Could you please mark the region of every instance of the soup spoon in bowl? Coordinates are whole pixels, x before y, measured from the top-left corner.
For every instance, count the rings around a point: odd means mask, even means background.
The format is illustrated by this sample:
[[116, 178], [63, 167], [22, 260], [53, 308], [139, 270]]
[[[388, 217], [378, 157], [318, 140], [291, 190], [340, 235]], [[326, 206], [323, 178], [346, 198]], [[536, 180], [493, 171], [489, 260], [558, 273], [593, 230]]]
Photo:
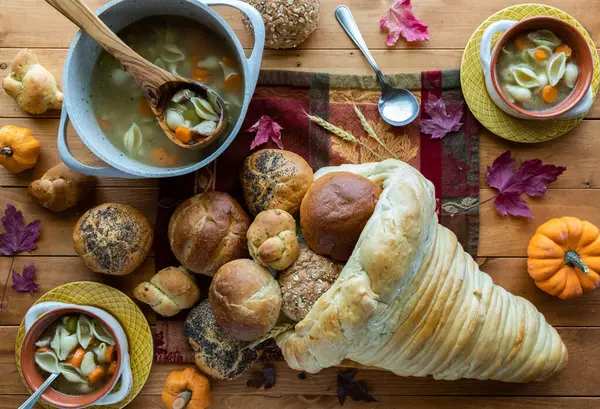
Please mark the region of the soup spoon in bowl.
[[[49, 4], [74, 23], [96, 41], [110, 54], [121, 63], [124, 68], [133, 78], [142, 89], [144, 95], [161, 128], [171, 141], [184, 148], [196, 150], [205, 147], [225, 130], [227, 123], [227, 118], [225, 114], [225, 102], [215, 91], [203, 83], [175, 75], [149, 62], [130, 48], [113, 32], [80, 0], [45, 0]], [[215, 130], [207, 136], [193, 131], [191, 142], [186, 143], [178, 139], [174, 131], [167, 125], [166, 118], [167, 105], [175, 93], [185, 88], [206, 99], [215, 101], [219, 108], [219, 118]]]

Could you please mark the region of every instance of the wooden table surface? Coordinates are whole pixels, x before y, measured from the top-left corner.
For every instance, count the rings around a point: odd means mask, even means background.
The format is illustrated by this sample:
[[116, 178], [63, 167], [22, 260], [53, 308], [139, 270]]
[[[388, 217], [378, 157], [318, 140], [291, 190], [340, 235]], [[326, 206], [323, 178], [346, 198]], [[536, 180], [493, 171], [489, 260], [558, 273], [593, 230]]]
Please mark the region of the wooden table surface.
[[[519, 159], [539, 158], [550, 163], [568, 166], [567, 170], [542, 198], [528, 201], [536, 218], [532, 220], [501, 217], [490, 202], [482, 207], [479, 252], [484, 269], [504, 288], [533, 302], [551, 324], [557, 327], [569, 350], [570, 362], [565, 371], [545, 382], [521, 385], [474, 381], [435, 381], [429, 378], [401, 378], [382, 371], [360, 370], [358, 378], [364, 380], [379, 403], [366, 404], [347, 401], [345, 407], [402, 408], [555, 408], [588, 409], [600, 407], [600, 291], [569, 301], [561, 301], [546, 295], [536, 288], [526, 271], [526, 249], [528, 241], [538, 225], [551, 217], [576, 216], [600, 225], [599, 202], [600, 103], [596, 103], [586, 119], [574, 130], [555, 141], [529, 146], [508, 143], [484, 130], [481, 136], [481, 200], [494, 194], [485, 183], [485, 168], [504, 150], [511, 149]], [[7, 290], [8, 306], [0, 315], [0, 409], [15, 408], [27, 398], [13, 359], [17, 329], [26, 311], [40, 295], [61, 284], [83, 280], [101, 281], [131, 293], [133, 286], [153, 275], [153, 256], [149, 257], [139, 270], [127, 277], [108, 277], [89, 272], [74, 253], [71, 237], [73, 226], [81, 213], [96, 204], [112, 201], [134, 205], [153, 220], [155, 216], [157, 181], [102, 179], [91, 199], [74, 210], [58, 215], [50, 213], [31, 201], [26, 194], [26, 186], [59, 161], [56, 145], [58, 113], [54, 112], [34, 118], [25, 114], [0, 89], [0, 126], [11, 124], [29, 127], [42, 143], [41, 159], [34, 170], [15, 177], [0, 168], [0, 209], [12, 202], [25, 213], [27, 221], [38, 217], [42, 222], [42, 234], [34, 253], [17, 256], [13, 264], [19, 272], [25, 264], [36, 263], [37, 279], [41, 286], [34, 296]], [[390, 0], [321, 0], [321, 21], [315, 33], [297, 50], [264, 52], [263, 68], [354, 73], [370, 73], [369, 67], [334, 19], [334, 9], [340, 2], [350, 6], [369, 46], [384, 71], [389, 73], [458, 68], [464, 47], [472, 33], [485, 18], [502, 8], [518, 3], [510, 0], [413, 0], [416, 15], [429, 24], [431, 41], [415, 44], [400, 42], [392, 49], [385, 47], [385, 35], [379, 32], [379, 19]], [[42, 0], [0, 0], [0, 76], [6, 76], [12, 58], [21, 47], [34, 48], [42, 63], [60, 80], [67, 49], [77, 29]], [[335, 369], [325, 370], [302, 381], [282, 362], [276, 365], [277, 385], [267, 392], [246, 387], [247, 376], [229, 382], [214, 381], [215, 408], [337, 408]], [[600, 8], [597, 0], [557, 1], [546, 2], [562, 9], [579, 19], [592, 35], [596, 44], [600, 44]], [[178, 366], [154, 365], [148, 381], [140, 395], [128, 406], [133, 409], [162, 408], [160, 395], [166, 375]], [[219, 11], [238, 33], [245, 47], [251, 47], [252, 37], [244, 33], [237, 12], [218, 7]], [[72, 131], [70, 141], [76, 156], [85, 156], [88, 152]], [[0, 261], [0, 282], [4, 285], [12, 258], [2, 257]], [[94, 10], [106, 0], [86, 0]], [[152, 310], [143, 308], [151, 324], [156, 320]]]

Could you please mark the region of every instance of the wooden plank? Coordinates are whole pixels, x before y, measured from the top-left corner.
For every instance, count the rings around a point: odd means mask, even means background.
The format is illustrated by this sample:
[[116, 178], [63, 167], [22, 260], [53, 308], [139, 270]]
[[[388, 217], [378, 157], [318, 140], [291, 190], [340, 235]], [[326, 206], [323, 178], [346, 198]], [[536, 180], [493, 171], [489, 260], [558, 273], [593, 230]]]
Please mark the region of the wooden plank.
[[[484, 257], [526, 257], [527, 246], [537, 227], [551, 218], [570, 216], [581, 218], [597, 225], [600, 225], [600, 214], [598, 210], [598, 204], [600, 200], [600, 191], [596, 189], [589, 190], [579, 189], [551, 189], [545, 196], [538, 198], [527, 198], [527, 202], [535, 218], [531, 219], [500, 215], [491, 201], [480, 206], [480, 237], [478, 255]], [[488, 188], [481, 190], [480, 199], [484, 201], [494, 196], [496, 191]]]
[[[31, 264], [36, 265], [36, 281], [40, 286], [32, 297], [27, 293], [17, 293], [10, 288], [12, 281], [9, 274], [12, 258], [8, 257], [0, 257], [0, 289], [4, 288], [7, 278], [9, 288], [6, 289], [4, 305], [4, 309], [0, 315], [0, 325], [19, 325], [27, 311], [44, 293], [64, 284], [79, 281], [92, 281], [107, 284], [122, 291], [135, 301], [133, 294], [134, 287], [144, 281], [148, 281], [154, 274], [154, 257], [148, 257], [142, 265], [134, 272], [125, 276], [111, 276], [93, 272], [85, 267], [78, 257], [39, 257], [26, 256], [15, 258], [13, 267], [18, 273], [22, 272], [24, 266]], [[155, 321], [157, 315], [147, 304], [136, 302], [152, 325]]]
[[[600, 328], [558, 328], [560, 333], [569, 350], [570, 363], [563, 372], [546, 381], [527, 384], [513, 384], [489, 381], [462, 380], [458, 381], [436, 381], [431, 378], [402, 378], [385, 371], [361, 370], [356, 380], [365, 380], [373, 396], [433, 395], [487, 396], [491, 395], [506, 396], [600, 396], [600, 392], [593, 381], [600, 376], [600, 347], [597, 341], [600, 336]], [[303, 380], [299, 379], [298, 372], [291, 370], [285, 362], [277, 362], [274, 366], [278, 383], [268, 392], [268, 396], [299, 395], [335, 395], [337, 387], [336, 368], [330, 368], [313, 375], [309, 375]], [[3, 380], [3, 394], [11, 395], [24, 394], [25, 390], [17, 373], [14, 362], [14, 345], [17, 327], [0, 327], [0, 339], [6, 340], [0, 344], [0, 374]], [[248, 373], [233, 381], [214, 380], [211, 386], [215, 395], [264, 395], [264, 391], [247, 387], [245, 382], [261, 370], [259, 365]], [[173, 370], [182, 369], [185, 365], [154, 365], [144, 390], [144, 394], [157, 395], [162, 392], [166, 376]]]
[[[515, 4], [514, 0], [496, 0], [492, 2], [474, 2], [470, 0], [421, 0], [414, 4], [415, 15], [425, 21], [429, 26], [431, 42], [409, 43], [402, 40], [398, 42], [396, 48], [463, 48], [472, 34], [482, 21], [499, 10]], [[3, 15], [0, 36], [0, 47], [68, 47], [76, 31], [75, 26], [41, 0], [24, 0], [17, 2], [10, 0], [1, 0], [0, 5]], [[386, 0], [321, 0], [321, 17], [317, 29], [301, 47], [309, 49], [342, 49], [355, 48], [335, 19], [334, 14], [335, 7], [340, 3], [349, 5], [368, 45], [372, 49], [387, 49], [385, 42], [386, 34], [380, 32], [379, 22], [390, 3]], [[545, 3], [559, 8], [576, 17], [592, 35], [597, 45], [600, 41], [600, 23], [590, 10], [596, 10], [596, 0], [583, 0], [567, 2], [559, 0], [550, 0]], [[244, 47], [252, 47], [252, 38], [242, 27], [238, 12], [229, 8], [215, 7], [214, 9], [229, 23], [239, 37]], [[94, 9], [109, 0], [86, 0], [87, 4]]]
[[[355, 402], [348, 398], [343, 407], [347, 409], [403, 409], [407, 408], [416, 409], [506, 409], [511, 408], [548, 409], [597, 409], [600, 404], [600, 398], [567, 398], [563, 397], [531, 398], [509, 397], [505, 398], [489, 397], [404, 397], [400, 399], [388, 396], [376, 396], [378, 402], [366, 404], [362, 402]], [[211, 409], [308, 409], [331, 409], [340, 407], [337, 397], [329, 396], [268, 396], [217, 396], [213, 398]], [[126, 408], [131, 409], [165, 409], [159, 396], [139, 394]], [[0, 409], [13, 409], [19, 406], [26, 397], [11, 395], [0, 395]], [[34, 409], [42, 409], [37, 404]]]
[[61, 213], [53, 213], [40, 206], [31, 199], [24, 188], [0, 188], [0, 217], [3, 213], [7, 203], [12, 203], [24, 213], [26, 223], [36, 219], [41, 220], [41, 236], [37, 243], [37, 248], [32, 254], [36, 256], [49, 255], [55, 256], [76, 255], [73, 249], [72, 240], [73, 229], [78, 219], [84, 212], [98, 204], [110, 202], [132, 205], [146, 215], [153, 224], [156, 213], [157, 189], [135, 189], [101, 188], [94, 189], [88, 200], [73, 208]]

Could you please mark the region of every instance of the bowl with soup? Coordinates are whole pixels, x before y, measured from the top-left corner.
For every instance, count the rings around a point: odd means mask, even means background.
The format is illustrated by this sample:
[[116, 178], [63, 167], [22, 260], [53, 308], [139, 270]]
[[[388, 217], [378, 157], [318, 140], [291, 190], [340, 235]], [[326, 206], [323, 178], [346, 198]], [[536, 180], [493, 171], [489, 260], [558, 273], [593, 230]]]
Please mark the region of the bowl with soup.
[[[591, 107], [593, 100], [593, 92], [591, 86], [594, 65], [592, 51], [583, 35], [574, 27], [568, 23], [556, 18], [541, 16], [518, 21], [503, 20], [493, 23], [484, 31], [481, 42], [480, 58], [486, 80], [486, 86], [491, 98], [501, 110], [514, 117], [535, 120], [573, 118], [585, 114]], [[493, 47], [492, 42], [497, 33], [501, 33]]]
[[[128, 394], [132, 385], [132, 379], [127, 338], [123, 329], [117, 320], [105, 311], [98, 308], [53, 302], [36, 304], [27, 313], [25, 319], [26, 334], [21, 348], [20, 363], [25, 381], [32, 391], [36, 391], [51, 373], [60, 374], [41, 397], [43, 401], [58, 408], [81, 408], [93, 405], [110, 405], [123, 400]], [[120, 380], [120, 388], [114, 388]]]
[[[192, 172], [210, 163], [228, 147], [240, 129], [258, 78], [264, 43], [264, 25], [259, 12], [247, 3], [236, 0], [182, 0], [166, 4], [163, 0], [114, 0], [97, 10], [97, 15], [135, 51], [152, 63], [177, 75], [203, 82], [216, 92], [225, 102], [226, 129], [199, 150], [186, 149], [185, 144], [194, 142], [193, 137], [212, 134], [221, 111], [215, 102], [187, 90], [174, 94], [167, 105], [166, 122], [178, 137], [174, 143], [164, 134], [144, 97], [142, 90], [122, 66], [85, 33], [79, 32], [71, 44], [63, 72], [64, 104], [59, 128], [58, 148], [62, 161], [75, 170], [88, 175], [141, 178], [171, 177]], [[209, 5], [227, 5], [238, 9], [248, 16], [255, 30], [255, 44], [249, 58], [231, 28]], [[77, 161], [69, 150], [66, 138], [66, 129], [69, 121], [87, 147], [109, 166], [93, 167]]]

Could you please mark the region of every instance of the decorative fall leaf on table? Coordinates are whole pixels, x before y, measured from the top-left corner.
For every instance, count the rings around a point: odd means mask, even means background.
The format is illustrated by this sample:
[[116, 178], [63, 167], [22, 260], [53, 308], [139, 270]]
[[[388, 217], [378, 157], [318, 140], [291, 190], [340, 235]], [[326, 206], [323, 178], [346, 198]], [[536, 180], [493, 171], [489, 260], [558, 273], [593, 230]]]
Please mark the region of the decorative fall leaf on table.
[[354, 379], [358, 371], [356, 368], [348, 371], [338, 371], [337, 375], [338, 385], [337, 395], [341, 406], [345, 403], [346, 397], [350, 397], [353, 401], [374, 402], [378, 401], [368, 393], [367, 387], [364, 381], [357, 381]]
[[33, 250], [37, 247], [35, 243], [39, 237], [40, 233], [40, 220], [36, 220], [25, 226], [22, 212], [17, 210], [12, 204], [7, 204], [4, 217], [2, 217], [2, 224], [5, 230], [5, 233], [0, 234], [0, 254], [10, 256], [20, 252]]
[[401, 34], [408, 42], [429, 40], [428, 27], [423, 21], [414, 16], [412, 6], [410, 0], [393, 0], [391, 7], [381, 18], [380, 23], [380, 30], [383, 32], [388, 32], [386, 43], [389, 46], [394, 46]]
[[256, 135], [250, 146], [251, 150], [263, 144], [267, 143], [269, 139], [274, 141], [280, 149], [284, 148], [281, 138], [281, 131], [283, 128], [268, 115], [263, 115], [252, 127], [248, 129], [248, 132], [256, 132]]
[[448, 133], [458, 131], [462, 125], [463, 108], [464, 104], [462, 102], [450, 108], [448, 108], [442, 98], [438, 98], [432, 95], [428, 99], [424, 106], [425, 112], [432, 118], [428, 119], [423, 119], [420, 124], [422, 133], [431, 135], [432, 139], [440, 139], [446, 136]]
[[518, 169], [514, 171], [515, 160], [511, 155], [511, 151], [506, 151], [493, 162], [492, 166], [487, 168], [487, 181], [489, 186], [498, 190], [497, 194], [483, 203], [493, 199], [497, 209], [502, 215], [511, 215], [532, 218], [533, 216], [521, 194], [533, 197], [541, 196], [547, 193], [547, 185], [554, 182], [567, 168], [543, 163], [540, 159], [534, 159], [523, 162]]
[[21, 292], [26, 292], [33, 296], [34, 291], [39, 287], [39, 284], [35, 283], [35, 267], [32, 263], [24, 268], [22, 275], [19, 275], [13, 268], [12, 273], [13, 284], [12, 287], [14, 291]]

